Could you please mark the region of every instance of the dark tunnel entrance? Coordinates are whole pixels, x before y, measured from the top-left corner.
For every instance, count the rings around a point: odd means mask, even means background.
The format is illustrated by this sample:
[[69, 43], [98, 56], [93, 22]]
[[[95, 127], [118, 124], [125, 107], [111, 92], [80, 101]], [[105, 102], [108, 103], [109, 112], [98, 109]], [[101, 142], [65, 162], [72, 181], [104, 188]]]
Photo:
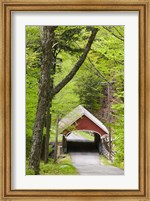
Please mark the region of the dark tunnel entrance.
[[63, 151], [64, 153], [75, 152], [99, 152], [97, 153], [101, 154], [102, 146], [102, 140], [100, 134], [99, 134], [95, 132], [84, 131], [86, 134], [90, 136], [91, 137], [86, 138], [85, 136], [81, 135], [81, 133], [77, 131], [74, 131], [65, 136], [64, 134], [63, 139]]

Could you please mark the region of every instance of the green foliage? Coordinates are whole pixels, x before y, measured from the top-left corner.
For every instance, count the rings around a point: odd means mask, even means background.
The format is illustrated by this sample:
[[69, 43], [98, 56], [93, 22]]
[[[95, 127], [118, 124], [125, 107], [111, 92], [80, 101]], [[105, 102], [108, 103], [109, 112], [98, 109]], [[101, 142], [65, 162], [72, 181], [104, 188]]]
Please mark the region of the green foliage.
[[26, 78], [26, 151], [27, 157], [29, 156], [30, 148], [31, 148], [32, 138], [33, 127], [35, 118], [36, 110], [37, 101], [38, 97], [38, 83], [37, 78], [32, 77], [27, 75]]
[[[55, 125], [53, 122], [50, 132], [51, 136], [50, 135], [50, 140], [51, 142], [55, 142], [56, 138], [56, 129], [53, 129]], [[58, 137], [58, 142], [62, 142], [62, 135], [59, 134]]]
[[[55, 162], [54, 164], [53, 159], [49, 159], [49, 161], [47, 164], [43, 164], [45, 163], [41, 161], [40, 166], [40, 175], [76, 175], [78, 174], [77, 171], [73, 165], [72, 165], [70, 156], [68, 155], [65, 156], [65, 157], [58, 160], [56, 164]], [[26, 175], [34, 175], [34, 174], [33, 170], [29, 169], [27, 165], [26, 171]], [[27, 163], [28, 165], [28, 160]]]
[[[89, 71], [86, 72], [87, 73], [81, 74], [79, 75], [76, 81], [76, 92], [79, 94], [80, 100], [81, 105], [85, 106], [87, 109], [88, 110], [92, 113], [100, 109], [100, 100], [101, 96], [104, 96], [101, 93], [101, 88], [100, 81], [99, 77], [97, 77]], [[84, 71], [85, 72], [85, 68]], [[82, 83], [81, 81], [82, 79]]]
[[38, 26], [26, 26], [26, 47], [35, 52], [36, 50], [36, 52], [40, 52], [41, 51], [41, 47], [40, 43], [41, 45], [40, 38], [40, 27]]
[[[120, 167], [123, 167], [124, 159], [124, 26], [96, 26], [99, 30], [86, 60], [76, 75], [53, 99], [51, 111], [52, 117], [51, 136], [50, 141], [55, 141], [56, 125], [56, 119], [64, 116], [80, 104], [86, 107], [92, 114], [102, 114], [97, 116], [101, 121], [101, 116], [108, 116], [107, 111], [108, 106], [107, 99], [107, 82], [113, 82], [111, 102], [111, 109], [112, 125], [111, 123], [112, 136], [114, 140], [114, 144], [113, 148], [116, 154], [114, 164]], [[40, 76], [41, 64], [41, 53], [40, 30], [40, 26], [27, 26], [26, 29], [26, 154], [28, 159], [31, 146], [32, 134], [36, 111], [38, 96], [38, 84]], [[55, 31], [55, 42], [57, 50], [56, 65], [56, 72], [54, 75], [54, 87], [68, 74], [83, 52], [85, 45], [90, 34], [90, 30], [94, 27], [90, 26], [59, 26]], [[51, 167], [53, 161], [50, 161], [48, 166], [41, 163], [41, 174], [49, 174], [63, 172], [67, 169], [63, 163], [61, 168], [55, 172], [54, 166]], [[108, 120], [106, 117], [104, 123], [108, 126]], [[58, 140], [61, 141], [61, 135]], [[31, 174], [33, 173], [29, 170], [27, 170]]]
[[56, 35], [56, 40], [58, 43], [57, 48], [60, 52], [64, 51], [70, 54], [71, 55], [76, 55], [76, 56], [80, 53], [82, 53], [84, 49], [83, 48], [78, 46], [76, 42], [80, 40], [80, 37], [78, 36], [82, 36], [81, 38], [82, 44], [83, 42], [83, 38], [85, 43], [88, 38], [90, 33], [90, 30], [86, 31], [87, 30], [85, 26], [59, 26], [56, 31], [55, 33]]
[[113, 166], [113, 163], [104, 156], [102, 155], [100, 155], [100, 162], [105, 165], [112, 166]]
[[[103, 123], [109, 127], [111, 125], [111, 132], [114, 139], [114, 144], [113, 149], [115, 152], [114, 164], [120, 167], [124, 167], [124, 101], [124, 40], [124, 26], [118, 26], [117, 27], [111, 26], [105, 27], [100, 26], [96, 39], [92, 46], [90, 53], [87, 58], [83, 68], [79, 71], [79, 75], [77, 79], [77, 89], [76, 91], [79, 95], [82, 106], [83, 104], [91, 113], [104, 112], [107, 114], [102, 114], [99, 116], [106, 116]], [[108, 107], [108, 98], [107, 85], [108, 81], [113, 83], [111, 90], [111, 109], [110, 114], [112, 123], [110, 125], [108, 122], [108, 113], [107, 115]]]
[[39, 27], [33, 26], [27, 26], [26, 29], [26, 154], [27, 158], [29, 157], [30, 149], [31, 149], [32, 137], [33, 127], [35, 118], [37, 101], [38, 97], [38, 82], [40, 75], [40, 67], [39, 69], [40, 63], [39, 59], [40, 55], [40, 46], [39, 31]]
[[119, 160], [118, 164], [116, 161], [112, 162], [102, 155], [100, 157], [100, 162], [105, 165], [110, 166], [114, 166], [119, 168], [124, 169], [124, 165], [122, 161], [121, 163]]
[[94, 135], [90, 135], [92, 134], [89, 132], [80, 131], [76, 131], [76, 133], [91, 141], [94, 141]]
[[[52, 122], [53, 122], [52, 126], [53, 128], [51, 129], [54, 129], [56, 120], [57, 117], [61, 118], [64, 116], [80, 104], [80, 100], [79, 95], [75, 92], [76, 86], [76, 80], [73, 78], [58, 94], [57, 93], [53, 99], [53, 102], [51, 110], [52, 116]], [[59, 55], [59, 57], [61, 60], [62, 61], [61, 64], [58, 63], [56, 68], [57, 70], [54, 77], [54, 84], [55, 86], [69, 73], [72, 66], [73, 66], [77, 59], [75, 56], [73, 56], [66, 52], [62, 51]]]
[[124, 105], [123, 103], [119, 103], [117, 104], [113, 104], [113, 109], [117, 112], [115, 113], [120, 115], [115, 115], [115, 123], [112, 127], [113, 131], [114, 145], [115, 156], [114, 163], [116, 166], [121, 166], [119, 167], [124, 168]]
[[35, 175], [33, 170], [28, 168], [26, 170], [26, 175]]

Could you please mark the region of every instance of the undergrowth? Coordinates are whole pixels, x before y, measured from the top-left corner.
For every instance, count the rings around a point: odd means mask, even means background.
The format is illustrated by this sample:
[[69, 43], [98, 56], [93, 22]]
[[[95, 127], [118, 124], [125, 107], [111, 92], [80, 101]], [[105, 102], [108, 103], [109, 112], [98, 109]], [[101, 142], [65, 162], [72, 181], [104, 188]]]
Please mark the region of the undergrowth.
[[[70, 155], [65, 155], [64, 158], [59, 158], [55, 164], [54, 161], [54, 160], [50, 158], [49, 159], [48, 163], [46, 164], [45, 165], [43, 161], [40, 162], [40, 175], [77, 175], [78, 173], [75, 167], [72, 165], [71, 160], [71, 159]], [[34, 175], [34, 171], [31, 169], [29, 169], [28, 164], [28, 159], [26, 162], [26, 175]]]

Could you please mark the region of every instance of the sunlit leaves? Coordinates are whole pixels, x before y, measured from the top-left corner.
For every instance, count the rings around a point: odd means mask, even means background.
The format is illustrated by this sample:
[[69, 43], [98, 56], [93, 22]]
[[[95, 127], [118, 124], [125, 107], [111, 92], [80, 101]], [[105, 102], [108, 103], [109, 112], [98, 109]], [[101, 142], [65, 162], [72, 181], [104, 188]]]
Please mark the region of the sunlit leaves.
[[[73, 109], [80, 104], [86, 107], [92, 113], [104, 111], [102, 112], [106, 114], [101, 114], [101, 116], [108, 117], [107, 110], [108, 105], [107, 98], [107, 82], [113, 82], [111, 102], [111, 114], [113, 121], [111, 125], [112, 129], [112, 133], [114, 140], [115, 162], [117, 165], [122, 164], [123, 167], [124, 145], [124, 26], [96, 26], [99, 30], [86, 60], [75, 76], [53, 99], [53, 105], [51, 109], [52, 117], [52, 126], [51, 130], [55, 130], [56, 118], [64, 116]], [[56, 61], [56, 71], [53, 76], [54, 80], [54, 86], [56, 86], [70, 71], [83, 52], [93, 26], [58, 26], [55, 31], [55, 35]], [[38, 91], [38, 84], [40, 76], [41, 64], [40, 26], [26, 26], [26, 73], [27, 71], [26, 80], [26, 113], [27, 141], [30, 141], [29, 136], [31, 136], [36, 110]], [[108, 125], [107, 118], [103, 118], [107, 120], [104, 124]]]

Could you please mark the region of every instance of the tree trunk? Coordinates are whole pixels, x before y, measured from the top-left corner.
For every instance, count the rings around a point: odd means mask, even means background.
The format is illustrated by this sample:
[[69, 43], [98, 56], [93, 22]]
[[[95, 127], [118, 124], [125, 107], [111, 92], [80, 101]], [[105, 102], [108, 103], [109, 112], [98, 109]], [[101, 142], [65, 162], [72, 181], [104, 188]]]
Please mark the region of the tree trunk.
[[45, 150], [45, 135], [43, 135], [42, 143], [41, 156], [41, 160], [43, 160], [44, 162]]
[[35, 173], [35, 174], [39, 174], [40, 156], [41, 156], [42, 140], [43, 130], [45, 121], [45, 117], [46, 117], [47, 127], [45, 143], [45, 162], [49, 161], [48, 160], [48, 153], [50, 122], [51, 118], [50, 111], [51, 103], [53, 96], [57, 94], [74, 76], [77, 72], [85, 60], [87, 55], [91, 48], [91, 46], [93, 42], [98, 31], [99, 30], [95, 28], [93, 29], [83, 53], [68, 75], [54, 88], [53, 85], [53, 75], [55, 72], [55, 67], [56, 59], [54, 56], [55, 49], [54, 48], [54, 30], [57, 28], [53, 26], [46, 26], [42, 27], [41, 35], [41, 39], [43, 54], [42, 62], [41, 75], [41, 79], [39, 85], [39, 92], [37, 110], [34, 126], [33, 133], [33, 139], [29, 163], [30, 167], [34, 169]]
[[58, 127], [59, 121], [59, 117], [57, 117], [56, 124], [56, 128], [55, 139], [55, 143], [54, 156], [54, 163], [58, 162], [57, 161], [57, 155], [58, 141]]
[[49, 149], [49, 143], [50, 135], [51, 121], [51, 116], [50, 109], [52, 105], [52, 100], [50, 100], [47, 110], [46, 121], [46, 131], [45, 144], [44, 159], [44, 163], [48, 163], [48, 159]]
[[[57, 49], [55, 45], [51, 51], [51, 62], [50, 75], [49, 92], [49, 98], [47, 110], [46, 117], [46, 132], [45, 147], [44, 158], [44, 162], [45, 164], [48, 163], [49, 147], [50, 132], [51, 124], [51, 112], [50, 112], [52, 105], [52, 100], [53, 96], [51, 92], [52, 92], [54, 85], [54, 75], [56, 71], [56, 51]], [[53, 32], [53, 44], [54, 42], [55, 32], [54, 34]]]
[[43, 55], [42, 61], [41, 72], [40, 80], [39, 85], [39, 91], [37, 109], [35, 121], [34, 125], [33, 134], [32, 144], [30, 156], [29, 165], [35, 172], [35, 174], [39, 174], [40, 156], [41, 156], [42, 140], [43, 130], [45, 121], [45, 117], [49, 102], [50, 98], [49, 96], [51, 88], [50, 87], [50, 70], [52, 67], [52, 50], [54, 34], [55, 27], [51, 27], [43, 26], [45, 27], [41, 27], [41, 39]]
[[30, 156], [30, 166], [34, 169], [35, 173], [35, 174], [39, 174], [39, 167], [41, 152], [42, 139], [44, 123], [45, 123], [45, 116], [47, 105], [48, 100], [47, 93], [47, 88], [45, 84], [45, 82], [47, 82], [46, 78], [48, 73], [46, 69], [43, 69], [42, 74], [43, 80], [42, 78], [41, 83], [39, 87], [40, 89], [38, 104], [37, 109], [36, 117], [34, 125], [33, 134], [32, 144]]

